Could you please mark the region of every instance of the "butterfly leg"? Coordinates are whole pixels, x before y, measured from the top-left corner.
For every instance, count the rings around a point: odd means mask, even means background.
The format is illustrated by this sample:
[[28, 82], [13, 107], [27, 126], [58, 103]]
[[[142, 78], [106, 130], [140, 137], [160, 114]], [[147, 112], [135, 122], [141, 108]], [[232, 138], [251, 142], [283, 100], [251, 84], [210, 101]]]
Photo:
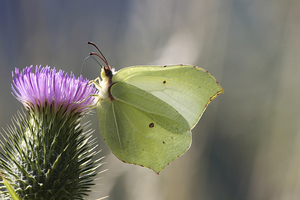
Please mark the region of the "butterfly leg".
[[97, 77], [96, 79], [89, 81], [88, 85], [90, 86], [91, 85], [96, 85], [94, 86], [98, 89], [101, 89], [100, 82], [101, 84], [101, 80], [100, 77]]
[[95, 103], [91, 105], [88, 105], [84, 108], [90, 108], [86, 111], [85, 111], [83, 115], [84, 115], [92, 110], [97, 107], [97, 105], [100, 100], [100, 99], [98, 94], [92, 94], [90, 95], [83, 100], [84, 101], [78, 102], [74, 102], [75, 104], [79, 104], [83, 102], [88, 98], [90, 97], [94, 97], [95, 99], [94, 103], [95, 101]]

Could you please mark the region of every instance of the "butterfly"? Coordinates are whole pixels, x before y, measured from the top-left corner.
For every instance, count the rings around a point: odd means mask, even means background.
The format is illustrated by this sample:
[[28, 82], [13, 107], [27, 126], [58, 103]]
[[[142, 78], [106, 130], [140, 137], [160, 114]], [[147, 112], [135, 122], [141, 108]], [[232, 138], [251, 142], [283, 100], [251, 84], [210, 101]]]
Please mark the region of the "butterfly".
[[101, 76], [91, 81], [98, 90], [95, 104], [97, 111], [101, 133], [106, 143], [116, 157], [126, 163], [134, 164], [149, 168], [158, 174], [169, 164], [188, 150], [191, 144], [192, 138], [191, 130], [197, 123], [210, 102], [217, 96], [223, 92], [222, 88], [212, 75], [202, 68], [190, 65], [141, 66], [136, 66], [124, 68], [114, 73], [104, 56], [94, 43], [88, 42], [97, 48], [101, 55], [94, 53], [90, 53], [90, 55], [97, 55], [106, 65], [101, 68]]

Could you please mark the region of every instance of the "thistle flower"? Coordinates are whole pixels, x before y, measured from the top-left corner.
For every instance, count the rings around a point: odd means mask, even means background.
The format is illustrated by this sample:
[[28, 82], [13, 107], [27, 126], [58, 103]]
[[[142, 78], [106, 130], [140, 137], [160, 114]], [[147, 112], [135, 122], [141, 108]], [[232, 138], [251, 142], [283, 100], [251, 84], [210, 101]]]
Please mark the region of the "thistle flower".
[[[0, 170], [9, 182], [21, 199], [83, 199], [83, 196], [88, 195], [92, 182], [97, 174], [96, 168], [100, 166], [99, 160], [95, 161], [92, 160], [96, 154], [95, 150], [96, 145], [95, 139], [90, 140], [92, 131], [83, 132], [83, 130], [88, 124], [81, 125], [81, 121], [87, 111], [93, 102], [93, 97], [89, 96], [95, 93], [94, 87], [88, 85], [88, 80], [83, 80], [81, 75], [77, 80], [73, 74], [69, 76], [62, 71], [57, 71], [47, 66], [46, 68], [36, 67], [35, 74], [32, 70], [32, 66], [25, 68], [21, 73], [17, 68], [13, 74], [13, 84], [12, 86], [13, 94], [25, 107], [28, 112], [28, 115], [19, 112], [17, 117], [13, 118], [13, 125], [8, 127], [3, 138], [7, 138], [1, 145], [2, 149], [0, 161]], [[9, 199], [6, 189], [2, 184], [0, 188], [4, 194], [4, 198]]]
[[50, 105], [54, 107], [54, 112], [56, 112], [60, 109], [66, 111], [68, 116], [73, 110], [81, 114], [93, 101], [92, 97], [86, 98], [91, 94], [95, 94], [95, 88], [88, 86], [88, 80], [83, 80], [81, 75], [77, 80], [73, 73], [69, 76], [61, 70], [56, 72], [55, 68], [51, 70], [49, 66], [43, 68], [36, 66], [35, 74], [32, 72], [33, 66], [25, 68], [20, 74], [19, 69], [15, 68], [15, 76], [12, 72], [13, 82], [12, 88], [13, 94], [26, 108], [37, 112], [40, 108], [44, 108]]

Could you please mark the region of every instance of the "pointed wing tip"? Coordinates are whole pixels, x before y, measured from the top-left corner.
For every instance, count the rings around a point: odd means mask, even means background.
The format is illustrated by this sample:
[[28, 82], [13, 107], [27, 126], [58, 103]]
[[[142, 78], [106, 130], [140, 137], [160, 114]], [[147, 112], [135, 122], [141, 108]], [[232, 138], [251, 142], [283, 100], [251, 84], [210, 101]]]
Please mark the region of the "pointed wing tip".
[[140, 164], [133, 163], [131, 162], [127, 162], [123, 160], [120, 160], [124, 163], [130, 164], [138, 166], [145, 168], [147, 168], [151, 170], [158, 175], [160, 175], [161, 171], [167, 167], [167, 166], [171, 164], [169, 163], [167, 163], [164, 167], [156, 168], [152, 168], [148, 166]]

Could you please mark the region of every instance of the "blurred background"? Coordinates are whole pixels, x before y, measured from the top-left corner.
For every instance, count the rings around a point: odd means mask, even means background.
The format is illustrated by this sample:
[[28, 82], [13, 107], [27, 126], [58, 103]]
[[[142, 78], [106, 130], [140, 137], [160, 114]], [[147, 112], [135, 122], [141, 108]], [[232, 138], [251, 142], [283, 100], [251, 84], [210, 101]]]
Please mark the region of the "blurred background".
[[[122, 163], [114, 157], [104, 142], [100, 133], [96, 114], [87, 117], [92, 123], [102, 151], [99, 156], [106, 156], [105, 163], [99, 170], [109, 169], [105, 173], [101, 173], [93, 192], [88, 199], [97, 199], [108, 195], [108, 200], [233, 200], [287, 200], [300, 199], [300, 79], [300, 0], [165, 0], [155, 1], [151, 0], [45, 1], [16, 1], [2, 0], [0, 6], [0, 126], [4, 127], [11, 122], [11, 117], [23, 107], [11, 94], [11, 72], [17, 67], [22, 69], [30, 65], [49, 65], [70, 73], [72, 71], [79, 76], [83, 61], [94, 48], [85, 42], [92, 41], [97, 44], [108, 60], [110, 65], [117, 70], [127, 66], [153, 64], [191, 64], [206, 68], [220, 83], [226, 91], [211, 103], [198, 124], [193, 130], [193, 142], [189, 151], [166, 168], [158, 175], [149, 169]], [[100, 75], [100, 66], [92, 59], [87, 59], [82, 74], [89, 79], [94, 79]]]

